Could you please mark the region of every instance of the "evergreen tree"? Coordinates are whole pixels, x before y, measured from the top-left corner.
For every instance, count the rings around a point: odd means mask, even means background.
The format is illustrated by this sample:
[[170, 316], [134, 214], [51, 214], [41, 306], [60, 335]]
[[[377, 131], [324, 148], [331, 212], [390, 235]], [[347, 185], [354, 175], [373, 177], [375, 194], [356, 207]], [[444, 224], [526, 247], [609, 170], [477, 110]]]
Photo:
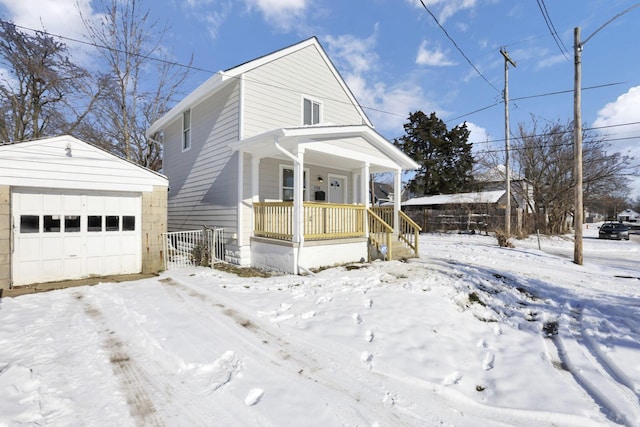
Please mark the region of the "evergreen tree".
[[465, 123], [448, 130], [446, 124], [432, 112], [430, 116], [425, 115], [421, 110], [410, 114], [407, 122], [404, 126], [405, 136], [394, 140], [394, 144], [418, 163], [421, 167], [408, 185], [410, 192], [415, 195], [449, 194], [470, 191], [473, 184], [472, 171], [474, 160], [472, 154], [472, 144], [468, 142], [470, 132]]

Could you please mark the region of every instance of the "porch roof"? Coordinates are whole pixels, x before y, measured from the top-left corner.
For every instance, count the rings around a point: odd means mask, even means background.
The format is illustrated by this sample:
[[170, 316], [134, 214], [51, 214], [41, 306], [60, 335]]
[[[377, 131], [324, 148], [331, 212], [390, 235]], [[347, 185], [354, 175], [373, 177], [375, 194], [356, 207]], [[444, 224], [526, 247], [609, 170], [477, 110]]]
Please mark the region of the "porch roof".
[[364, 162], [369, 162], [371, 172], [385, 172], [399, 169], [406, 170], [418, 169], [419, 165], [368, 125], [317, 125], [309, 126], [274, 129], [230, 144], [230, 148], [247, 152], [258, 158], [284, 156], [277, 146], [278, 145], [293, 154], [296, 148], [303, 148], [305, 153], [305, 163], [331, 166], [343, 169], [356, 169], [361, 167]]

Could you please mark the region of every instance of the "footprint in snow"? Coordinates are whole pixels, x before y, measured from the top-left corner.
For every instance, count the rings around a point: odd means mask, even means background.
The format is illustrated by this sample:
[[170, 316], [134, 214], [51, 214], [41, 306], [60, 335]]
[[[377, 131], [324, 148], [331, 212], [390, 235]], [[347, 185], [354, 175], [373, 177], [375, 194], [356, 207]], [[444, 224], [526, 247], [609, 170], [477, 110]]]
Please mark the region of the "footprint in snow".
[[264, 390], [259, 388], [252, 388], [245, 399], [244, 403], [248, 406], [252, 406], [258, 403], [261, 399], [264, 393]]
[[362, 321], [362, 319], [358, 313], [354, 313], [352, 317], [355, 324], [360, 324]]
[[450, 385], [457, 384], [462, 377], [463, 376], [457, 371], [450, 374], [443, 380], [443, 384], [446, 385]]
[[492, 369], [494, 364], [494, 355], [491, 351], [487, 351], [484, 358], [483, 363], [483, 369], [486, 371]]
[[367, 330], [365, 335], [365, 339], [367, 342], [371, 342], [373, 340], [374, 336], [374, 335], [373, 331], [369, 330]]
[[288, 311], [292, 306], [292, 304], [285, 303], [281, 303], [280, 306], [279, 311], [281, 312]]
[[497, 327], [494, 327], [493, 331], [496, 336], [502, 335], [503, 332], [501, 327], [499, 326], [495, 326]]
[[368, 308], [372, 307], [373, 303], [374, 302], [370, 299], [366, 299], [364, 302], [364, 306]]
[[477, 346], [477, 347], [482, 348], [487, 348], [488, 346], [487, 341], [483, 339], [482, 339], [478, 341]]
[[316, 311], [310, 311], [302, 314], [301, 317], [303, 319], [309, 319], [314, 317], [316, 313], [314, 312]]
[[362, 363], [366, 365], [369, 369], [370, 370], [372, 369], [371, 362], [373, 359], [373, 355], [370, 353], [366, 351], [362, 353], [360, 359]]

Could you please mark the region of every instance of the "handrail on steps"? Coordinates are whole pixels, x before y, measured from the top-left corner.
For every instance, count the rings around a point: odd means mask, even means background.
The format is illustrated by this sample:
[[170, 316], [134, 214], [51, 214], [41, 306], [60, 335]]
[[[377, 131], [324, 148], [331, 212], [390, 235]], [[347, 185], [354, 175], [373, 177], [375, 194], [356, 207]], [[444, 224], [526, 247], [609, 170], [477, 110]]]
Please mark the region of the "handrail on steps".
[[387, 250], [386, 257], [388, 259], [392, 259], [392, 252], [391, 237], [394, 229], [389, 225], [379, 216], [375, 213], [372, 209], [368, 208], [369, 228], [369, 237], [379, 252], [381, 249], [383, 244], [386, 245]]
[[[403, 240], [411, 248], [412, 248], [416, 256], [419, 256], [419, 234], [422, 229], [419, 225], [412, 220], [407, 214], [400, 210], [398, 211], [399, 215], [400, 226], [399, 233], [399, 238]], [[410, 233], [413, 237], [413, 239], [409, 239]]]

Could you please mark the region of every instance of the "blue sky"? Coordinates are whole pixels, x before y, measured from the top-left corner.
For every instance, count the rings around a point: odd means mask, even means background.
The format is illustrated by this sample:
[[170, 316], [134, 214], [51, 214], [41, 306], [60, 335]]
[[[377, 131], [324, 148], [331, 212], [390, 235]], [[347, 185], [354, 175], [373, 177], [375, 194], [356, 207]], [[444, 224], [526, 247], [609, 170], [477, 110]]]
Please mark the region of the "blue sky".
[[[513, 132], [521, 122], [529, 128], [535, 119], [539, 127], [551, 122], [567, 122], [573, 118], [574, 28], [580, 27], [583, 41], [610, 19], [639, 2], [630, 0], [425, 0], [425, 4], [448, 34], [450, 39], [418, 0], [185, 0], [145, 0], [142, 4], [161, 22], [171, 26], [164, 40], [165, 47], [177, 62], [187, 63], [193, 53], [193, 66], [208, 71], [194, 71], [186, 86], [189, 91], [204, 81], [214, 72], [232, 67], [310, 37], [316, 36], [379, 131], [389, 139], [401, 136], [409, 112], [420, 110], [429, 113], [433, 111], [451, 127], [466, 121], [470, 127], [476, 152], [504, 148], [504, 107], [501, 101], [504, 84], [504, 61], [499, 48], [504, 47], [518, 66], [509, 69], [510, 126]], [[639, 6], [611, 22], [586, 42], [582, 55], [582, 103], [583, 123], [608, 136], [611, 152], [620, 152], [640, 158], [640, 50], [640, 10]], [[49, 32], [82, 39], [83, 29], [78, 12], [78, 6], [87, 17], [96, 12], [91, 0], [0, 0], [0, 16], [27, 27], [40, 28], [43, 23]], [[640, 196], [639, 184], [633, 195]]]

